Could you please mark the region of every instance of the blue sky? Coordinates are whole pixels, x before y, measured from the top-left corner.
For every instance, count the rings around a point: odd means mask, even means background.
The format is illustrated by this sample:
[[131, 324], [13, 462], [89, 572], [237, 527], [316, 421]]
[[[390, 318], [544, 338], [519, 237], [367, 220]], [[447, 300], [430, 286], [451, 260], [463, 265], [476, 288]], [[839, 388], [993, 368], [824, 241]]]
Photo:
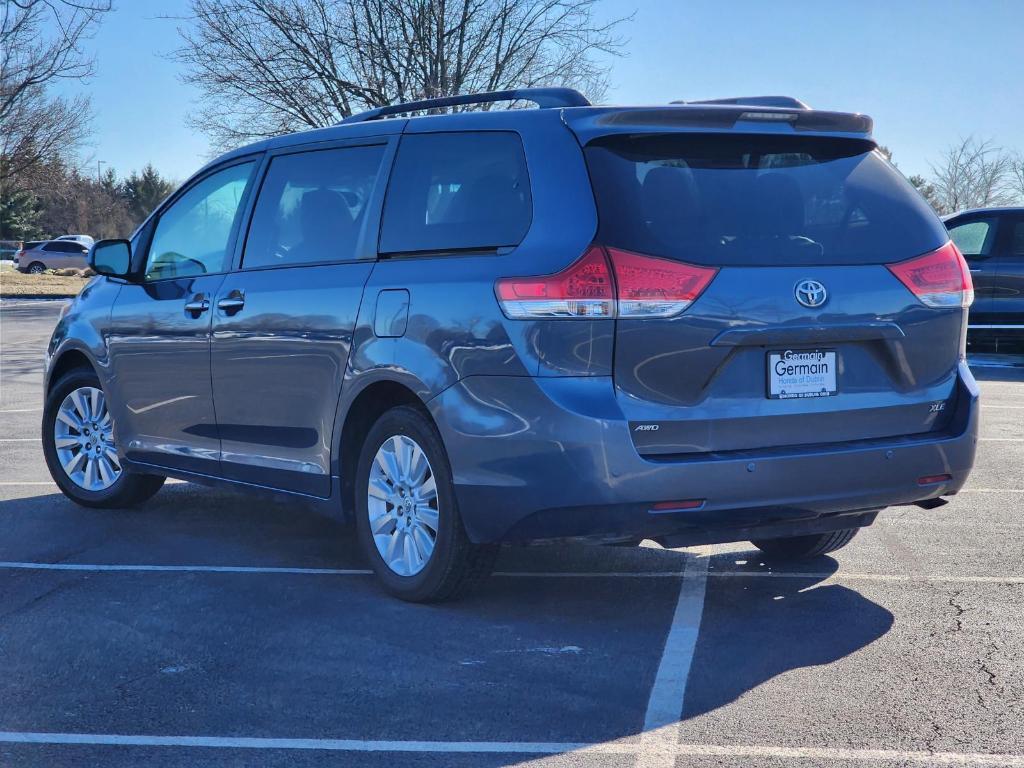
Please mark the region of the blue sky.
[[[666, 103], [672, 100], [758, 94], [793, 94], [817, 108], [860, 111], [874, 116], [877, 140], [889, 146], [904, 173], [928, 173], [929, 163], [948, 145], [969, 133], [1024, 152], [1024, 0], [603, 0], [599, 12], [609, 18], [637, 12], [633, 20], [622, 26], [627, 56], [611, 60], [609, 101], [619, 103]], [[176, 66], [163, 55], [177, 47], [177, 22], [161, 17], [187, 15], [188, 0], [118, 0], [91, 44], [97, 52], [97, 76], [85, 85], [68, 86], [91, 94], [96, 114], [94, 144], [85, 150], [93, 168], [99, 159], [123, 174], [151, 162], [162, 172], [180, 181], [204, 162], [210, 152], [205, 137], [186, 126], [186, 117], [195, 107], [196, 94], [178, 81]]]

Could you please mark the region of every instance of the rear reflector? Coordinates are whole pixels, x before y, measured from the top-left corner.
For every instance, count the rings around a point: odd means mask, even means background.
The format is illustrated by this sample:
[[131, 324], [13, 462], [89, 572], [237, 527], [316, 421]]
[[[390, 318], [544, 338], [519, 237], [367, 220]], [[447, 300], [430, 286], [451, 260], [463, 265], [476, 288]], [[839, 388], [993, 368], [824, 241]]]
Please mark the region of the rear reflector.
[[938, 308], [967, 308], [973, 303], [974, 297], [973, 285], [968, 266], [963, 257], [951, 241], [937, 250], [916, 258], [888, 266], [891, 272], [926, 306]]
[[548, 276], [499, 279], [496, 284], [496, 293], [503, 312], [512, 319], [567, 318], [662, 318], [675, 316], [684, 311], [706, 288], [718, 270], [593, 244], [583, 256], [562, 272]]
[[943, 483], [952, 480], [952, 476], [949, 474], [938, 474], [940, 475], [923, 476], [918, 479], [918, 484], [922, 486]]
[[702, 507], [705, 503], [705, 499], [692, 499], [690, 500], [672, 501], [655, 503], [651, 508], [651, 512], [666, 512], [673, 511], [694, 509]]

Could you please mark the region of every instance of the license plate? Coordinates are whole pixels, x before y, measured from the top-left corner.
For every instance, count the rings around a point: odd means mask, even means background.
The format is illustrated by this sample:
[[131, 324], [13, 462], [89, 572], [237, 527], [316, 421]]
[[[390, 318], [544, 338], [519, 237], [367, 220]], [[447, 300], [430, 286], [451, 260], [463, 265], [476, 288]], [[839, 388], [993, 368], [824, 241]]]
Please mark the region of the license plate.
[[769, 351], [767, 364], [768, 384], [768, 398], [773, 399], [827, 397], [837, 393], [836, 375], [837, 365], [837, 352], [829, 350], [785, 350], [787, 351]]

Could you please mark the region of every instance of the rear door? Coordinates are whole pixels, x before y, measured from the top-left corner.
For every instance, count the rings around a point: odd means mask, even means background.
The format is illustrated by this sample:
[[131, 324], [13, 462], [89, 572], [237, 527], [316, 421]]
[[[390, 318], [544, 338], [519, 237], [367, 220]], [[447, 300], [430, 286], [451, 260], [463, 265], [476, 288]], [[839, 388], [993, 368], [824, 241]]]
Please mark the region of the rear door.
[[[852, 441], [921, 433], [942, 427], [953, 394], [964, 313], [960, 307], [927, 308], [892, 271], [902, 262], [942, 249], [948, 234], [926, 203], [867, 141], [826, 137], [736, 134], [632, 134], [593, 140], [585, 149], [601, 217], [597, 237], [615, 267], [620, 292], [614, 367], [615, 385], [640, 453], [681, 455]], [[648, 318], [623, 311], [622, 288], [629, 285], [645, 310], [671, 280], [699, 286], [687, 309], [672, 316]], [[965, 279], [958, 259], [952, 264], [959, 280]]]
[[1000, 238], [1000, 218], [993, 214], [969, 213], [949, 219], [946, 223], [951, 238], [968, 262], [975, 290], [975, 300], [970, 309], [970, 326], [991, 325], [994, 321], [993, 316], [996, 310], [995, 291], [998, 280], [998, 265], [997, 244]]
[[997, 247], [997, 258], [996, 275], [993, 287], [992, 312], [989, 318], [990, 324], [996, 326], [998, 330], [1015, 335], [1020, 340], [1019, 334], [1024, 331], [1024, 213], [1003, 214], [1001, 225], [1001, 234]]
[[323, 497], [330, 495], [331, 445], [334, 419], [364, 285], [372, 269], [383, 188], [380, 178], [392, 152], [387, 137], [368, 137], [324, 148], [280, 151], [269, 158], [240, 258], [240, 268], [229, 275], [218, 290], [213, 313], [212, 375], [225, 478]]
[[43, 246], [46, 257], [45, 262], [48, 269], [82, 268], [86, 267], [85, 250], [80, 244], [68, 241], [52, 241]]

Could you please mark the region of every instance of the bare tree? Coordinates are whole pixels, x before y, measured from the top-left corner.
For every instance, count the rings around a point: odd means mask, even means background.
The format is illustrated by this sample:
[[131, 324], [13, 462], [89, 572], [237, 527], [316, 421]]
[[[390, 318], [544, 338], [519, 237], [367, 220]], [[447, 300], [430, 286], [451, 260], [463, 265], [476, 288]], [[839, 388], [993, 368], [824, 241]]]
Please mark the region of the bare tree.
[[600, 21], [594, 11], [600, 0], [192, 0], [192, 17], [178, 28], [184, 45], [172, 55], [186, 67], [185, 80], [202, 90], [202, 108], [191, 121], [223, 148], [293, 130], [328, 126], [358, 110], [409, 100], [473, 92], [542, 85], [562, 85], [580, 88], [598, 99], [606, 89], [605, 68], [599, 61], [601, 54], [619, 54], [623, 43], [616, 32], [623, 19]]
[[1018, 153], [1011, 159], [1011, 181], [1016, 198], [1016, 202], [1020, 203], [1024, 203], [1024, 153]]
[[0, 188], [4, 188], [15, 178], [21, 185], [31, 180], [32, 173], [54, 156], [68, 157], [80, 145], [88, 130], [88, 101], [84, 96], [71, 99], [49, 96], [48, 87], [60, 80], [80, 80], [92, 74], [92, 59], [82, 50], [82, 43], [91, 34], [102, 14], [110, 10], [110, 0], [4, 0], [0, 25]]
[[968, 136], [946, 150], [939, 163], [932, 165], [934, 195], [941, 213], [951, 213], [965, 209], [1006, 204], [1013, 201], [1014, 195], [1011, 185], [1012, 157], [990, 140], [981, 141]]

